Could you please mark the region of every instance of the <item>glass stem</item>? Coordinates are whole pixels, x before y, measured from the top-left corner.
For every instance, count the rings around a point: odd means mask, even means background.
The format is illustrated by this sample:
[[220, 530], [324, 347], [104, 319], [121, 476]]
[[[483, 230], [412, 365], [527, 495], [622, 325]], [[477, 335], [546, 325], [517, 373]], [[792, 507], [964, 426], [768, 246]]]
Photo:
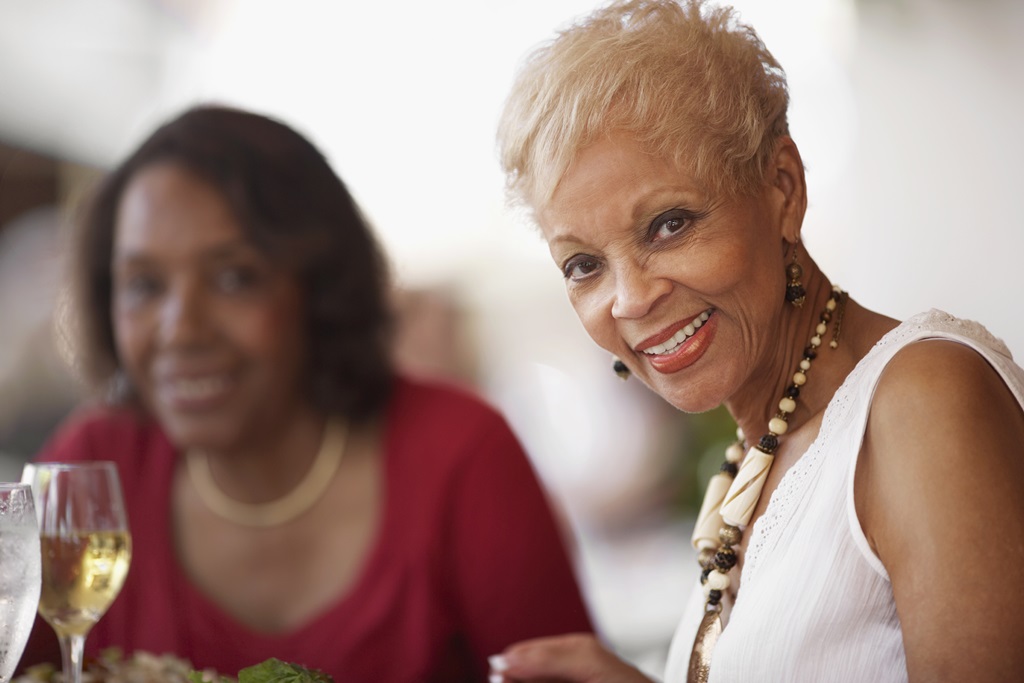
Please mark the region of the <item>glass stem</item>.
[[82, 678], [83, 664], [84, 636], [78, 635], [66, 635], [59, 638], [62, 656], [62, 668], [64, 676], [64, 683], [81, 683]]

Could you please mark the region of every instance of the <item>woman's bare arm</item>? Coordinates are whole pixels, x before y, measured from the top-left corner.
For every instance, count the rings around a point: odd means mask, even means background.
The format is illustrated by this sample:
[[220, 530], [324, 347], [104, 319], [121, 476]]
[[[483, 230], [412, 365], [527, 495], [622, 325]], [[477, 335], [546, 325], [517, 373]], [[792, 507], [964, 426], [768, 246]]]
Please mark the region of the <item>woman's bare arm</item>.
[[1014, 681], [1024, 669], [1024, 481], [1024, 415], [1013, 396], [992, 367], [971, 348], [952, 342], [935, 340], [909, 346], [895, 357], [879, 382], [855, 481], [855, 501], [864, 531], [891, 578], [906, 649], [910, 681]]

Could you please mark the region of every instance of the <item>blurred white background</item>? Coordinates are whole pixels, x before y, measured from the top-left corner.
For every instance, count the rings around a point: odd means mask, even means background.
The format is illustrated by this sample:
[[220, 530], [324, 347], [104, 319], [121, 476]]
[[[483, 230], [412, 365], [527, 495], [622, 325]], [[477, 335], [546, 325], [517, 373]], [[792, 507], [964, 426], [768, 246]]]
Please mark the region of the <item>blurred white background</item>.
[[[440, 292], [455, 309], [476, 385], [508, 414], [563, 509], [579, 543], [584, 579], [601, 626], [622, 651], [655, 673], [694, 570], [687, 546], [686, 522], [660, 513], [673, 494], [659, 489], [686, 423], [637, 386], [620, 384], [581, 330], [564, 298], [560, 278], [535, 232], [506, 212], [494, 148], [494, 129], [503, 98], [522, 55], [569, 19], [594, 7], [593, 0], [474, 0], [365, 2], [244, 0], [0, 0], [0, 142], [57, 159], [102, 168], [111, 166], [161, 121], [196, 101], [219, 101], [280, 116], [312, 138], [325, 152], [375, 223], [403, 288]], [[1018, 206], [1024, 143], [1021, 131], [1024, 3], [1014, 0], [743, 0], [735, 3], [786, 69], [791, 84], [791, 130], [807, 162], [811, 201], [803, 238], [827, 273], [867, 306], [900, 318], [933, 307], [982, 321], [1020, 357], [1024, 343], [1017, 268], [1024, 249], [1024, 220]], [[38, 318], [38, 307], [0, 273], [0, 372], [20, 352], [17, 322]], [[0, 421], [25, 395], [0, 373]]]

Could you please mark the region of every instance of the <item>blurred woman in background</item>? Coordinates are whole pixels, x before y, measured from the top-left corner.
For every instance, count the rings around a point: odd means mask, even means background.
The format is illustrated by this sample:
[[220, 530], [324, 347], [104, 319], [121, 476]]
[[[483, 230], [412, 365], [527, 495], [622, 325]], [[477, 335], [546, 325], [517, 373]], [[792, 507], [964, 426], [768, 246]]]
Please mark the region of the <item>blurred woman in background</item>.
[[[572, 26], [533, 53], [517, 77], [498, 134], [511, 195], [530, 211], [543, 233], [579, 318], [595, 342], [615, 356], [615, 372], [633, 375], [681, 411], [702, 412], [724, 404], [740, 426], [740, 441], [727, 450], [721, 473], [713, 477], [693, 534], [701, 578], [669, 652], [666, 681], [1007, 681], [1024, 671], [1024, 496], [1024, 373], [1004, 345], [979, 325], [933, 310], [901, 322], [864, 308], [828, 279], [800, 240], [807, 198], [802, 158], [788, 130], [786, 75], [752, 29], [738, 22], [731, 10], [695, 0], [639, 0], [613, 3]], [[518, 644], [493, 660], [495, 680], [617, 682], [648, 680], [587, 635]]]
[[[86, 641], [91, 654], [109, 647], [173, 654], [228, 675], [271, 656], [320, 670], [346, 683], [476, 681], [486, 677], [485, 656], [521, 639], [591, 627], [551, 510], [518, 441], [495, 411], [464, 391], [402, 377], [392, 366], [386, 267], [370, 230], [345, 187], [316, 148], [293, 129], [267, 117], [227, 108], [199, 107], [158, 128], [100, 187], [75, 243], [81, 369], [103, 398], [72, 417], [41, 454], [41, 461], [114, 460], [120, 469], [134, 545], [132, 564], [124, 589]], [[44, 624], [22, 662], [59, 661]]]

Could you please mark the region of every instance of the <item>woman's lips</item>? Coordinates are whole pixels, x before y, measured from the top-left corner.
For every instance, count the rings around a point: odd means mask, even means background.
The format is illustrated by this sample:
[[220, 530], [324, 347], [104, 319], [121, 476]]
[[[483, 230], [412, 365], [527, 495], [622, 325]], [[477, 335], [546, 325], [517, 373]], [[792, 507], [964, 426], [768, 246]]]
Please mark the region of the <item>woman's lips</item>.
[[186, 411], [208, 409], [225, 400], [230, 394], [233, 383], [227, 373], [201, 376], [165, 378], [157, 384], [157, 393], [160, 401], [173, 409]]
[[[662, 374], [669, 374], [680, 371], [696, 362], [705, 352], [710, 345], [716, 333], [718, 317], [713, 309], [709, 309], [697, 319], [702, 319], [706, 313], [707, 317], [683, 342], [674, 347], [674, 340], [678, 339], [679, 330], [668, 340], [660, 345], [655, 345], [638, 354], [649, 362], [653, 369]], [[653, 349], [661, 352], [651, 353]]]

